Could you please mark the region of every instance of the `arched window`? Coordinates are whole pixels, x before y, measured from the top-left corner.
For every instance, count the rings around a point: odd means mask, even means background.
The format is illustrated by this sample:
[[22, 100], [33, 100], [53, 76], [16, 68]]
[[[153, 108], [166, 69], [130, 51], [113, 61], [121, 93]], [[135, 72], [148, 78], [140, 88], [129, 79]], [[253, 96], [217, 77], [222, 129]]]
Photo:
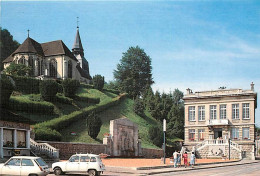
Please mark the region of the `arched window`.
[[44, 75], [45, 73], [45, 69], [43, 60], [41, 60], [41, 75]]
[[68, 78], [72, 78], [72, 61], [70, 59], [68, 62]]
[[57, 78], [57, 63], [55, 59], [52, 59], [49, 64], [50, 76], [50, 77]]
[[29, 65], [31, 67], [31, 71], [30, 75], [33, 76], [34, 76], [34, 72], [35, 68], [34, 60], [30, 55], [28, 62], [28, 67]]
[[23, 56], [18, 60], [18, 64], [25, 64], [26, 62], [25, 61], [25, 57]]
[[37, 76], [40, 76], [41, 74], [41, 63], [38, 57], [37, 60]]

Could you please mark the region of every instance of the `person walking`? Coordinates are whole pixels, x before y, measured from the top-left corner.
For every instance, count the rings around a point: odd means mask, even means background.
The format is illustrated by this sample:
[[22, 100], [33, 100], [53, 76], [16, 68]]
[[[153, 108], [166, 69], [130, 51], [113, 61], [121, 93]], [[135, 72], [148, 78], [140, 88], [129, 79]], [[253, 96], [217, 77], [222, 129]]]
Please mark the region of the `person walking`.
[[192, 167], [195, 165], [195, 155], [193, 151], [190, 157], [190, 163]]
[[178, 151], [177, 160], [177, 166], [180, 167], [181, 167], [181, 155], [180, 151]]
[[186, 169], [188, 162], [188, 155], [186, 151], [183, 155], [184, 165]]
[[175, 152], [173, 154], [174, 164], [174, 168], [178, 167], [177, 166], [177, 160], [178, 154], [175, 149]]

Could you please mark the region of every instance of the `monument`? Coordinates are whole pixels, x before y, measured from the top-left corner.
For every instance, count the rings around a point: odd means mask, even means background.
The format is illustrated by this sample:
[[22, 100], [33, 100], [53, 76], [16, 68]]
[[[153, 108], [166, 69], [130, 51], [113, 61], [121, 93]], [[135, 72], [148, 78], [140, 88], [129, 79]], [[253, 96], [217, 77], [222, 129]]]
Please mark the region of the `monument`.
[[110, 121], [110, 134], [109, 134], [103, 138], [103, 144], [107, 144], [107, 154], [113, 156], [125, 156], [129, 157], [136, 156], [140, 156], [142, 155], [140, 138], [139, 140], [138, 137], [138, 125], [132, 122], [128, 119], [125, 117], [122, 118], [113, 120]]

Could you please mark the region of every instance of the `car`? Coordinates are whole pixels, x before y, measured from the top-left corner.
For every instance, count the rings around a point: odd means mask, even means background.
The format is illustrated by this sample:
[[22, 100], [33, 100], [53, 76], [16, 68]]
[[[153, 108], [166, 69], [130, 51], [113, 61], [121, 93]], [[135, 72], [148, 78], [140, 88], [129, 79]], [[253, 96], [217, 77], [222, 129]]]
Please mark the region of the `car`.
[[52, 164], [52, 168], [54, 172], [55, 175], [59, 175], [67, 173], [74, 173], [72, 172], [81, 173], [88, 173], [88, 175], [93, 176], [100, 175], [105, 171], [105, 167], [101, 160], [99, 155], [91, 154], [74, 154], [76, 155], [72, 155], [68, 161], [61, 162], [57, 162]]
[[50, 171], [49, 170], [48, 166], [44, 161], [43, 159], [39, 157], [27, 156], [13, 156], [15, 157], [11, 157], [9, 160], [2, 164], [0, 164], [0, 175], [20, 176], [44, 176], [48, 175]]

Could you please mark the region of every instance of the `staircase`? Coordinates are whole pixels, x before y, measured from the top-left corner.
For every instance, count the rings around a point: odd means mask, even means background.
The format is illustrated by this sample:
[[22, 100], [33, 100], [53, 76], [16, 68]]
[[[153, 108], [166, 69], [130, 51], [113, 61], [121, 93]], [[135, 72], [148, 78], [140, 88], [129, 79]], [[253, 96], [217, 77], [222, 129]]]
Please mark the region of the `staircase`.
[[59, 149], [57, 149], [53, 147], [47, 143], [38, 143], [32, 139], [30, 139], [30, 144], [31, 152], [34, 156], [38, 156], [44, 159], [45, 162], [50, 163], [54, 162], [59, 161]]

